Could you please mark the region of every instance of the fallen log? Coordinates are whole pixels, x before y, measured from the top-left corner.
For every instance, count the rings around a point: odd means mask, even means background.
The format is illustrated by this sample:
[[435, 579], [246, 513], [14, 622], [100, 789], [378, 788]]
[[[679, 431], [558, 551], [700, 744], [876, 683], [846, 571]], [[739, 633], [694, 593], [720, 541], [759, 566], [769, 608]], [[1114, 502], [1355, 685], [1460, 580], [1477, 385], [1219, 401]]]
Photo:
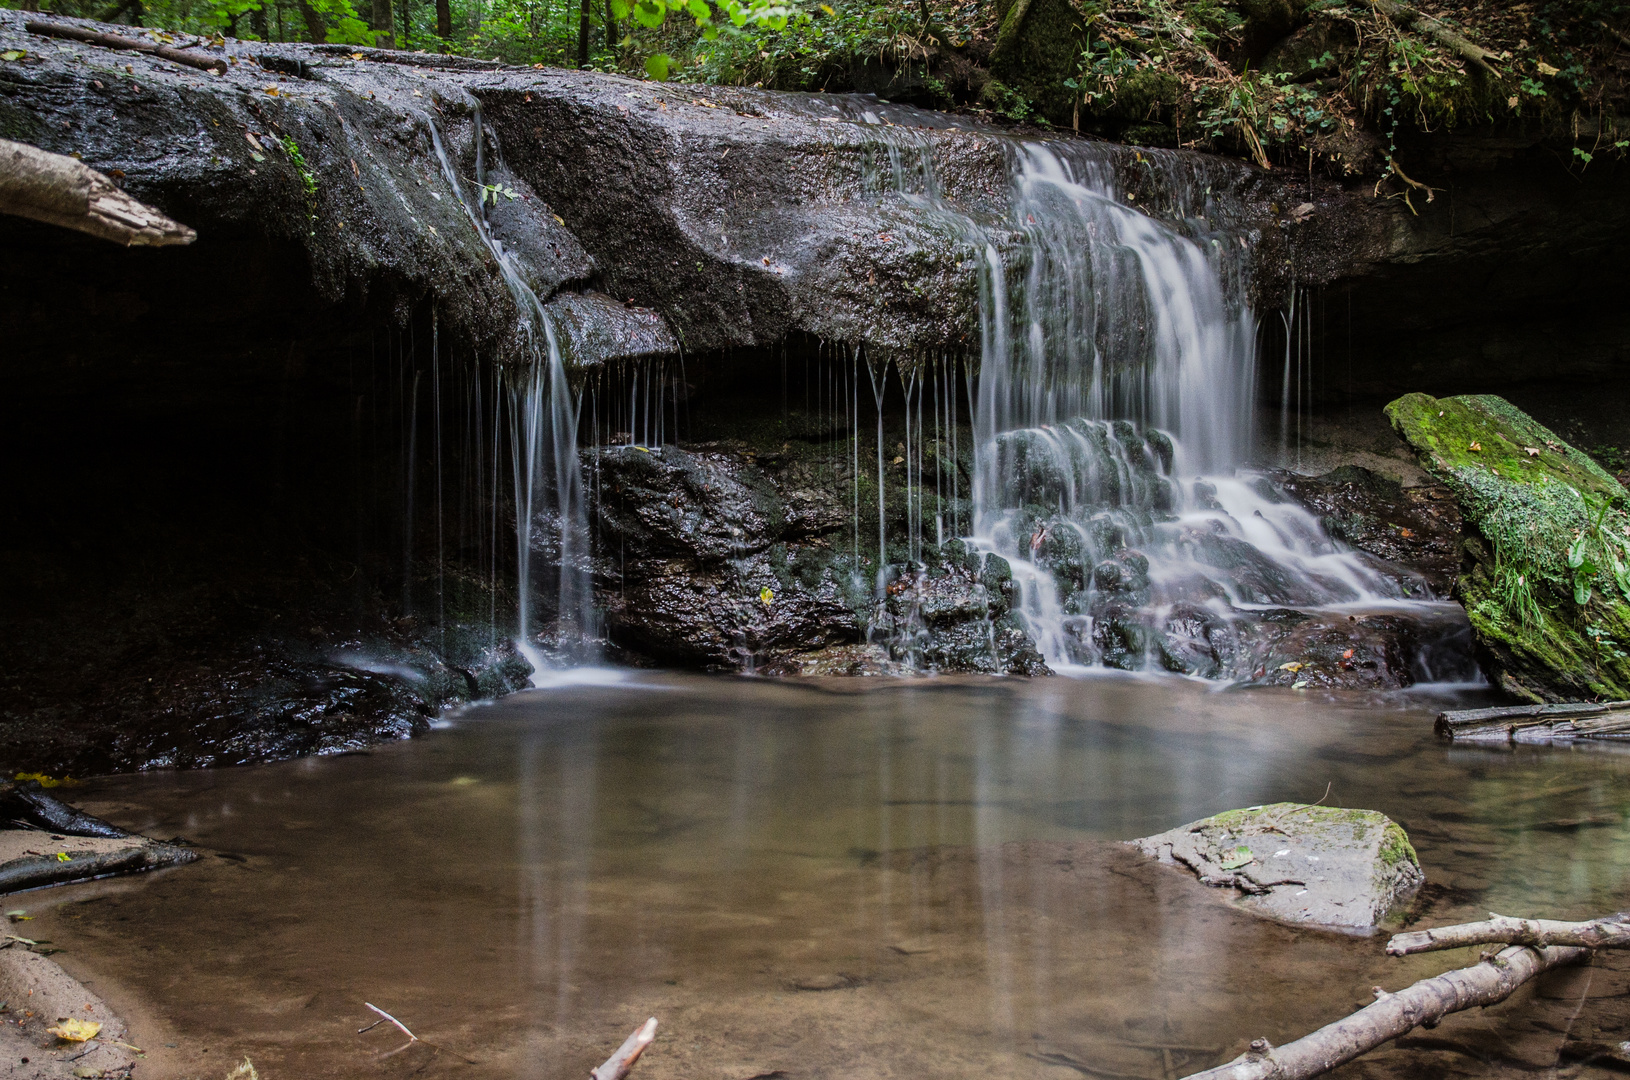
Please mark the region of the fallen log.
[[1572, 946], [1588, 948], [1630, 948], [1630, 910], [1600, 919], [1577, 922], [1520, 919], [1491, 914], [1490, 920], [1397, 934], [1390, 939], [1386, 950], [1389, 955], [1399, 956], [1431, 951], [1489, 944], [1540, 946]]
[[65, 803], [44, 791], [36, 781], [19, 782], [0, 781], [0, 816], [35, 828], [68, 835], [120, 839], [132, 837], [129, 832]]
[[1186, 1080], [1304, 1080], [1318, 1076], [1422, 1025], [1431, 1026], [1450, 1013], [1498, 1003], [1539, 974], [1592, 955], [1588, 948], [1553, 946], [1538, 949], [1523, 945], [1508, 947], [1476, 965], [1424, 979], [1398, 992], [1388, 993], [1376, 988], [1377, 1001], [1354, 1014], [1276, 1049], [1265, 1039], [1256, 1039], [1246, 1053], [1226, 1064], [1190, 1076]]
[[624, 1080], [641, 1055], [654, 1039], [658, 1024], [656, 1017], [650, 1017], [640, 1028], [636, 1029], [604, 1063], [590, 1073], [591, 1080]]
[[61, 859], [53, 854], [24, 857], [0, 864], [0, 893], [8, 893], [120, 874], [139, 873], [192, 862], [198, 858], [197, 853], [180, 847], [141, 839], [137, 844], [120, 850], [103, 852], [83, 851], [63, 851]]
[[27, 31], [34, 34], [76, 40], [104, 47], [146, 53], [174, 63], [223, 74], [227, 72], [230, 63], [223, 57], [213, 57], [131, 37], [96, 31], [74, 25], [31, 20], [24, 25]]
[[1470, 64], [1495, 77], [1500, 74], [1489, 64], [1489, 60], [1500, 60], [1499, 54], [1481, 48], [1453, 30], [1441, 20], [1395, 0], [1358, 0], [1365, 6], [1395, 23], [1422, 33]]
[[110, 178], [71, 157], [47, 152], [26, 144], [0, 139], [0, 212], [67, 227], [127, 246], [157, 246], [192, 243], [197, 233], [121, 191]]
[[1560, 741], [1580, 739], [1630, 739], [1630, 701], [1513, 706], [1440, 712], [1434, 730], [1441, 737], [1456, 741], [1512, 743]]

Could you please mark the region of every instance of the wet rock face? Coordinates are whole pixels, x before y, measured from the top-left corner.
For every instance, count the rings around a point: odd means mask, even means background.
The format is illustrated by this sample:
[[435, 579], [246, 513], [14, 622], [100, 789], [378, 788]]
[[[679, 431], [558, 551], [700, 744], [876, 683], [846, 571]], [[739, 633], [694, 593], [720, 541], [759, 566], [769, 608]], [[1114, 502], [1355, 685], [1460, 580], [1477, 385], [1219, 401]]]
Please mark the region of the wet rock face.
[[848, 509], [839, 490], [815, 483], [807, 468], [791, 457], [758, 457], [741, 444], [690, 448], [623, 446], [584, 452], [597, 546], [595, 580], [608, 634], [618, 645], [664, 662], [707, 668], [748, 669], [781, 674], [929, 671], [1043, 674], [1046, 669], [1029, 638], [1009, 613], [1010, 574], [1004, 560], [967, 553], [957, 541], [925, 552], [922, 563], [887, 566], [883, 596], [877, 597], [870, 559], [858, 566], [847, 548]]
[[1285, 803], [1228, 812], [1128, 843], [1164, 864], [1185, 869], [1207, 886], [1236, 890], [1240, 908], [1280, 922], [1313, 924], [1349, 930], [1367, 930], [1379, 925], [1411, 899], [1425, 879], [1414, 850], [1402, 828], [1378, 812]]
[[1287, 472], [1270, 473], [1273, 483], [1317, 515], [1330, 536], [1386, 561], [1421, 574], [1439, 596], [1448, 596], [1461, 565], [1462, 516], [1450, 490], [1439, 483], [1408, 488], [1365, 468], [1348, 465], [1314, 478]]
[[1471, 535], [1462, 546], [1464, 560], [1456, 586], [1486, 667], [1506, 692], [1534, 702], [1630, 697], [1630, 578], [1630, 497], [1616, 479], [1589, 458], [1503, 399], [1488, 394], [1439, 399], [1412, 393], [1389, 404], [1386, 411], [1396, 430], [1416, 451], [1423, 467], [1452, 491]]

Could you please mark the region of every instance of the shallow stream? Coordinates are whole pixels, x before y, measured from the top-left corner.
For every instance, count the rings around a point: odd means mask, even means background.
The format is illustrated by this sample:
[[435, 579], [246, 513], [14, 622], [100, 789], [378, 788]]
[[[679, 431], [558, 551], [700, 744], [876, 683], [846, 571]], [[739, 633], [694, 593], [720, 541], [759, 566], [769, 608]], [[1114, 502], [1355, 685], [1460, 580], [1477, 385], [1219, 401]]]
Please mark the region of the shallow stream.
[[[1168, 677], [792, 681], [583, 671], [570, 682], [466, 710], [428, 737], [363, 753], [249, 768], [107, 777], [73, 793], [86, 808], [158, 837], [184, 836], [210, 851], [193, 866], [12, 898], [37, 918], [22, 932], [65, 950], [55, 957], [131, 1019], [147, 1077], [219, 1077], [247, 1053], [267, 1080], [368, 1076], [582, 1076], [650, 1014], [664, 1025], [635, 1078], [692, 1077], [1178, 1077], [1236, 1055], [1253, 1036], [1284, 1042], [1412, 980], [1466, 962], [1467, 954], [1386, 959], [1382, 940], [1281, 927], [1237, 912], [1225, 898], [1114, 843], [1227, 809], [1285, 799], [1378, 809], [1406, 825], [1428, 875], [1422, 918], [1434, 923], [1496, 912], [1570, 917], [1620, 910], [1630, 886], [1630, 754], [1602, 748], [1463, 749], [1434, 740], [1432, 712], [1472, 694], [1427, 691], [1367, 697], [1220, 688]], [[1348, 1075], [1598, 1075], [1564, 1058], [1564, 1046], [1630, 1038], [1630, 970], [1567, 971], [1500, 1008], [1456, 1018], [1350, 1068]], [[412, 1045], [387, 1024], [365, 1033], [366, 1001], [392, 1012], [425, 1041]]]

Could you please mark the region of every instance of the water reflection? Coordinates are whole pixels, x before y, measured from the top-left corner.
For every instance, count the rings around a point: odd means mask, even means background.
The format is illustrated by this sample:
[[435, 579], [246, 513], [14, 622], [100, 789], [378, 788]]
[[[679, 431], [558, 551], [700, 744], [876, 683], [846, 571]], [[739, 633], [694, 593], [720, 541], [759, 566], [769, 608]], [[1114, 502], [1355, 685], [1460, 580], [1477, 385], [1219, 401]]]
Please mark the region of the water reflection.
[[[1318, 798], [1385, 811], [1408, 826], [1427, 868], [1432, 919], [1500, 912], [1578, 916], [1620, 908], [1630, 875], [1630, 757], [1579, 750], [1468, 751], [1438, 745], [1419, 695], [1354, 701], [1141, 679], [784, 683], [662, 675], [664, 690], [564, 686], [473, 710], [428, 739], [363, 756], [212, 773], [112, 778], [89, 793], [116, 820], [245, 855], [138, 881], [100, 883], [54, 894], [42, 927], [70, 946], [64, 960], [172, 1016], [182, 1044], [244, 1047], [269, 1076], [355, 1076], [362, 1068], [423, 1075], [561, 1076], [590, 1067], [648, 1014], [665, 1025], [639, 1076], [962, 1076], [1183, 1075], [1263, 1034], [1278, 1043], [1346, 1012], [1377, 983], [1392, 987], [1452, 965], [1440, 957], [1387, 960], [1377, 942], [1273, 926], [1244, 916], [1177, 874], [1147, 864], [1118, 842], [1237, 805]], [[349, 1019], [365, 999], [384, 1005], [448, 1054], [380, 1060]], [[1522, 1057], [1524, 1044], [1502, 1031], [1502, 1053]]]

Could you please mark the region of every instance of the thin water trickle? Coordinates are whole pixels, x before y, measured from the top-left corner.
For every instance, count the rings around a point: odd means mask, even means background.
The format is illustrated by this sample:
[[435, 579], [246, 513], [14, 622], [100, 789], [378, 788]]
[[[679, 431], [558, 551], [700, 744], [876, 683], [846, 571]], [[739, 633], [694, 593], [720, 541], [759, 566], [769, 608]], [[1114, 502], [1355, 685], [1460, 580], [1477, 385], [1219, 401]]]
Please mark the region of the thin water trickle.
[[[473, 207], [460, 176], [447, 154], [439, 128], [427, 115], [423, 116], [438, 163], [483, 245], [489, 250], [514, 301], [520, 321], [518, 329], [527, 360], [506, 373], [512, 476], [516, 513], [517, 619], [516, 650], [532, 665], [534, 686], [554, 664], [536, 642], [538, 582], [534, 578], [534, 555], [541, 545], [556, 562], [557, 572], [550, 600], [563, 652], [579, 660], [590, 658], [596, 623], [588, 564], [587, 510], [577, 446], [578, 402], [569, 382], [554, 323], [513, 258], [488, 227], [479, 193]], [[478, 103], [473, 113], [478, 187], [486, 182], [486, 135]]]

